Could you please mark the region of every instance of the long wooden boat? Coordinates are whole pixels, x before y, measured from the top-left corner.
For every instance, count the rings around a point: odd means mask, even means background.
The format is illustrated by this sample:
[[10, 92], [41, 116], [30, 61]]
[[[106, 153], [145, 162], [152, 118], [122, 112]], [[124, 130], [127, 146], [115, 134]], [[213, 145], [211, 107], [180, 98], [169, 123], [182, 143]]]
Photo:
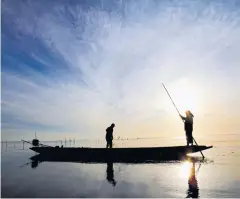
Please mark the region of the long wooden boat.
[[43, 147], [31, 147], [30, 149], [40, 154], [45, 156], [63, 159], [80, 159], [84, 161], [89, 161], [93, 159], [97, 161], [107, 161], [112, 160], [110, 161], [121, 160], [156, 160], [160, 158], [169, 158], [173, 157], [173, 158], [177, 157], [186, 156], [185, 155], [198, 152], [212, 148], [212, 146], [207, 146], [201, 145], [197, 146], [196, 145], [192, 146], [181, 146], [159, 147], [151, 147], [129, 148], [82, 148], [75, 148]]

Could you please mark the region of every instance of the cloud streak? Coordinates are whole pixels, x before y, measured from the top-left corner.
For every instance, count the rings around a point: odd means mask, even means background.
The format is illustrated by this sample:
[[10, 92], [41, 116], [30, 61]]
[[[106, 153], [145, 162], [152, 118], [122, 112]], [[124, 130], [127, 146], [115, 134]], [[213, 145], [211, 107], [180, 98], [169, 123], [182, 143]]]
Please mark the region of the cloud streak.
[[[234, 9], [237, 1], [232, 1], [228, 5], [220, 1], [210, 3], [186, 1], [178, 2], [170, 2], [141, 1], [137, 3], [133, 1], [122, 1], [96, 3], [94, 0], [87, 3], [55, 1], [50, 2], [18, 1], [17, 5], [12, 1], [5, 1], [3, 6], [3, 25], [2, 104], [2, 128], [3, 136], [12, 138], [24, 135], [29, 136], [36, 130], [47, 138], [65, 135], [79, 135], [79, 137], [103, 137], [105, 127], [114, 121], [117, 125], [118, 135], [144, 135], [143, 129], [149, 130], [148, 134], [155, 135], [160, 132], [174, 131], [178, 128], [182, 128], [181, 123], [175, 127], [169, 126], [172, 122], [178, 123], [178, 118], [165, 92], [161, 87], [161, 81], [166, 83], [174, 98], [179, 104], [187, 98], [181, 95], [186, 89], [192, 92], [194, 99], [198, 99], [198, 103], [193, 109], [202, 121], [210, 108], [216, 113], [211, 119], [216, 119], [221, 112], [224, 116], [230, 114], [229, 109], [239, 110], [239, 89], [237, 90], [240, 59], [237, 54], [240, 50], [240, 14], [239, 9]], [[183, 102], [179, 110], [184, 111], [185, 107]], [[239, 118], [237, 110], [232, 117]]]

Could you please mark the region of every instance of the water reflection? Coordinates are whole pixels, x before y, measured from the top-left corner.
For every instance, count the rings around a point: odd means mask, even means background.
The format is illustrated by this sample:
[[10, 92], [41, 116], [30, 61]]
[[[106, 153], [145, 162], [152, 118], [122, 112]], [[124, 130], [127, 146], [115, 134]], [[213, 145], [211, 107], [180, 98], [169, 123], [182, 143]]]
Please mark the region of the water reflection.
[[107, 164], [106, 177], [107, 181], [114, 186], [115, 186], [117, 182], [115, 181], [114, 177], [113, 162], [108, 162]]
[[[187, 195], [186, 198], [198, 198], [199, 196], [199, 190], [197, 178], [196, 176], [200, 168], [202, 162], [203, 162], [202, 158], [196, 157], [185, 157], [185, 159], [177, 160], [174, 161], [174, 163], [182, 163], [182, 165], [180, 171], [181, 176], [185, 178], [185, 179], [188, 178], [188, 188], [186, 192]], [[37, 155], [30, 158], [31, 160], [31, 168], [35, 169], [43, 162], [76, 162], [78, 161], [65, 160], [51, 159], [38, 155]], [[114, 163], [116, 162], [110, 161], [106, 162], [94, 162], [97, 163], [101, 163], [106, 164], [106, 179], [112, 186], [116, 186], [117, 183], [114, 177]], [[155, 163], [153, 164], [160, 163], [173, 162], [173, 160], [161, 160], [152, 162], [147, 161], [137, 162], [133, 162], [130, 164], [148, 164]], [[195, 168], [196, 163], [199, 163], [199, 166], [197, 170], [197, 172]], [[82, 161], [78, 163], [83, 163], [83, 161]]]
[[[111, 184], [114, 186], [116, 186], [117, 183], [114, 178], [114, 175], [113, 162], [107, 162], [106, 176], [106, 180]], [[31, 164], [31, 168], [34, 169], [36, 169], [42, 161], [35, 159], [33, 160], [29, 163], [23, 165], [20, 167], [27, 166], [25, 165]]]
[[34, 169], [38, 167], [39, 162], [37, 161], [32, 161], [31, 165], [31, 169], [32, 168]]
[[[188, 183], [188, 188], [186, 192], [187, 193], [187, 197], [185, 198], [198, 198], [199, 196], [199, 190], [197, 178], [196, 176], [200, 169], [202, 161], [198, 161], [195, 159], [187, 159], [189, 160], [185, 160], [181, 166], [180, 171], [180, 176], [184, 178], [185, 180], [187, 177]], [[196, 163], [199, 162], [199, 165], [197, 171], [196, 170]]]
[[190, 173], [188, 179], [188, 184], [187, 197], [185, 198], [198, 198], [199, 196], [199, 191], [198, 182], [196, 176], [195, 167], [195, 163], [194, 161], [190, 163], [192, 164], [192, 165], [190, 169]]
[[191, 161], [184, 161], [181, 166], [180, 169], [180, 177], [182, 177], [184, 179], [190, 175], [190, 171], [192, 164], [191, 166]]
[[37, 168], [39, 164], [41, 161], [33, 160], [32, 161], [22, 165], [19, 167], [25, 167], [27, 165], [31, 164], [31, 168], [33, 169]]

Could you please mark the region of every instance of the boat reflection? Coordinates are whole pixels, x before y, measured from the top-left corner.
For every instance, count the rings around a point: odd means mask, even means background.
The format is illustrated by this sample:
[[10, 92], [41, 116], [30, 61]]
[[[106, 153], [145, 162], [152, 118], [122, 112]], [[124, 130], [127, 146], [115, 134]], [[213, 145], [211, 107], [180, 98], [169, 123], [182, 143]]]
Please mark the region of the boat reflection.
[[39, 163], [38, 161], [32, 161], [31, 164], [31, 168], [34, 169], [38, 167]]
[[[114, 186], [116, 186], [117, 183], [114, 178], [114, 175], [113, 162], [109, 162], [107, 163], [106, 176], [106, 180], [111, 184]], [[42, 161], [39, 161], [35, 159], [36, 160], [32, 160], [31, 163], [31, 167], [32, 169], [36, 169]], [[24, 165], [26, 165], [30, 164], [28, 163], [26, 164]]]
[[[188, 176], [188, 183], [187, 198], [198, 198], [199, 196], [199, 191], [198, 182], [196, 177], [196, 173], [199, 171], [201, 164], [202, 161], [203, 163], [203, 159], [199, 157], [192, 157], [186, 156], [186, 157], [179, 159], [171, 160], [173, 159], [163, 159], [151, 161], [150, 160], [134, 161], [122, 161], [124, 162], [118, 161], [117, 163], [137, 164], [166, 163], [172, 163], [170, 162], [179, 163], [183, 163], [183, 166], [181, 172], [184, 176], [184, 177]], [[86, 163], [103, 163], [107, 165], [106, 172], [106, 179], [112, 186], [116, 186], [117, 182], [114, 178], [114, 169], [113, 165], [117, 162], [109, 161], [84, 161], [69, 160], [50, 157], [46, 157], [41, 155], [36, 155], [30, 158], [31, 162], [31, 168], [36, 169], [39, 165], [40, 163], [45, 162], [65, 162]], [[197, 162], [200, 163], [197, 172], [195, 170], [195, 166]]]

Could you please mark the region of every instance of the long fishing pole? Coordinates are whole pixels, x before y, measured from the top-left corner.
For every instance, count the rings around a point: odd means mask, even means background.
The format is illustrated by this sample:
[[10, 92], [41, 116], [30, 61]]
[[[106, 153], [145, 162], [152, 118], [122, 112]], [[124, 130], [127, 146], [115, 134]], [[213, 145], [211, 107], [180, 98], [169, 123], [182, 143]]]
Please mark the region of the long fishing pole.
[[[162, 83], [163, 86], [166, 91], [174, 106], [179, 114], [180, 116], [180, 113], [175, 104], [171, 97], [164, 84]], [[181, 119], [182, 119], [182, 118], [181, 117]]]
[[[180, 113], [175, 104], [171, 97], [164, 84], [162, 83], [163, 86], [166, 91], [174, 106], [179, 114], [180, 117], [180, 115]], [[192, 135], [192, 137], [197, 146], [199, 147], [196, 141]], [[202, 151], [199, 152], [202, 154], [203, 158], [205, 158], [202, 152]], [[183, 121], [182, 117], [179, 118], [181, 118], [184, 123], [184, 119]]]

